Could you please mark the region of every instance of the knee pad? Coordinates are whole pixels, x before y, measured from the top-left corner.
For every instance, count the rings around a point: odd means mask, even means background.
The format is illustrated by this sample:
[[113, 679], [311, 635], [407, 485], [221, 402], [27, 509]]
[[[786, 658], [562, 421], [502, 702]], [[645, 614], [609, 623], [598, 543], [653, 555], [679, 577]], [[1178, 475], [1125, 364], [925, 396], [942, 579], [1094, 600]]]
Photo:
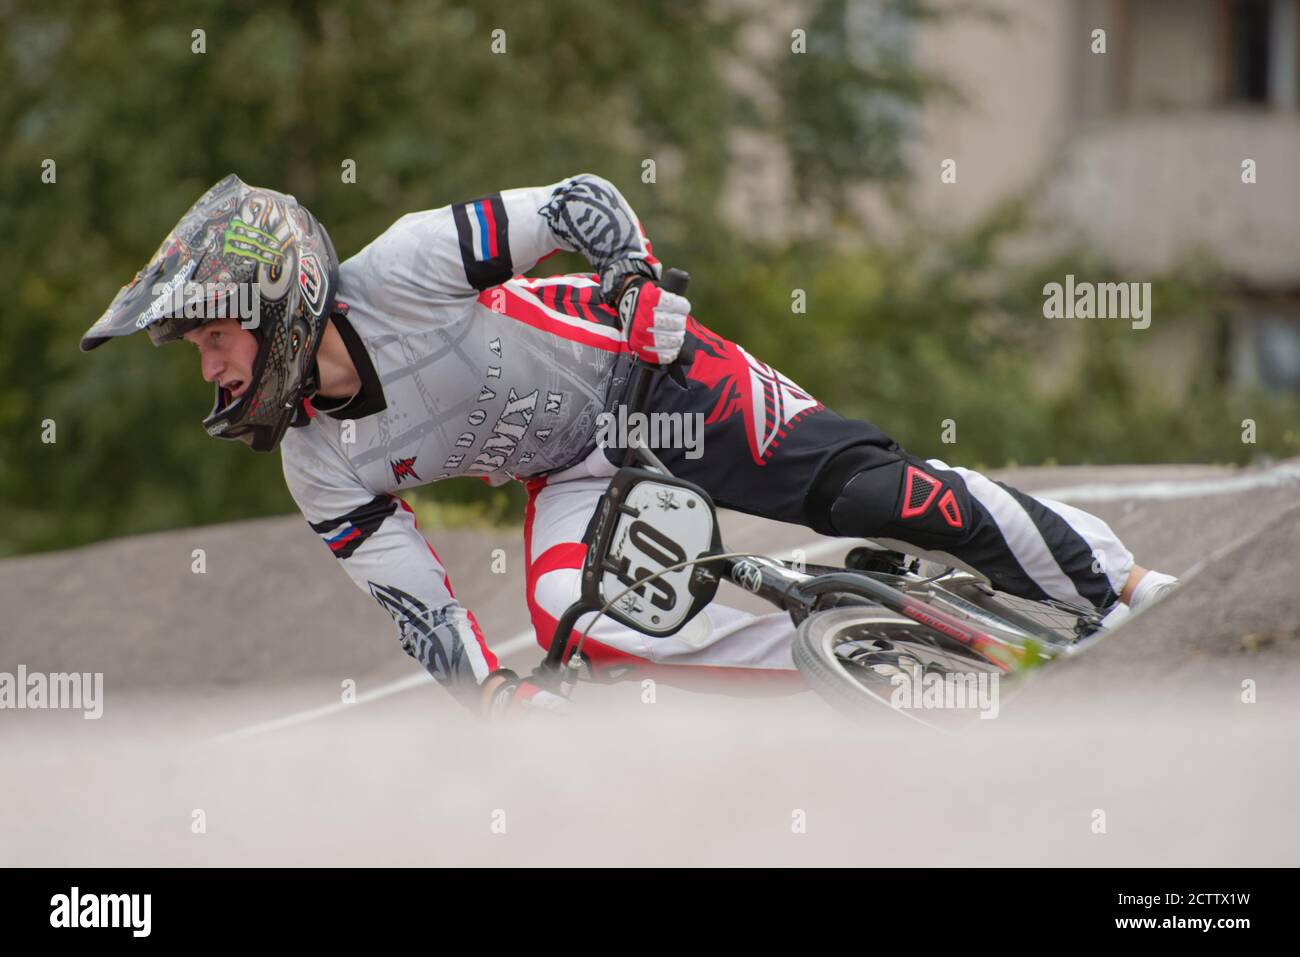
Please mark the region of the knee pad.
[[837, 455], [824, 470], [816, 489], [822, 527], [812, 526], [825, 534], [896, 538], [923, 548], [943, 549], [967, 540], [973, 532], [974, 510], [970, 495], [960, 477], [951, 471], [933, 468], [895, 445], [891, 447], [855, 446]]

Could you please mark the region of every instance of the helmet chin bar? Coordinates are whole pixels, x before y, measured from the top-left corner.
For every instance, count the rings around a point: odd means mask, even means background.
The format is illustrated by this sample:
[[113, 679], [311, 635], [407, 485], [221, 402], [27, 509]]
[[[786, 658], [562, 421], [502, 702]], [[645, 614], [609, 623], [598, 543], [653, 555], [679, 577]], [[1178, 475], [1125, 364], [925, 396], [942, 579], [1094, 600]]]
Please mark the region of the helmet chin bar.
[[265, 452], [273, 450], [284, 432], [283, 428], [277, 430], [273, 426], [240, 421], [253, 394], [250, 390], [230, 404], [222, 405], [228, 391], [216, 384], [213, 411], [203, 421], [204, 429], [213, 437], [246, 443], [255, 451]]
[[204, 429], [213, 437], [243, 442], [259, 453], [274, 451], [295, 416], [292, 409], [287, 410], [273, 423], [254, 423], [241, 421], [246, 403], [251, 399], [252, 393], [246, 393], [233, 403], [225, 407], [221, 407], [223, 389], [218, 385], [213, 413], [203, 420]]

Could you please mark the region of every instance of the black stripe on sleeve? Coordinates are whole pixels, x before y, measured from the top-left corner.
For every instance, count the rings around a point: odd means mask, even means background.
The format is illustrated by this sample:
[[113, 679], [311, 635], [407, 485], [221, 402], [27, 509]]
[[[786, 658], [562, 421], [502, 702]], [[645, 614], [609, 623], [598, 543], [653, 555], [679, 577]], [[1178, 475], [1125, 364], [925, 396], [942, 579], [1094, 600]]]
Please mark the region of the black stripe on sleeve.
[[379, 495], [363, 505], [337, 518], [320, 522], [308, 523], [312, 529], [323, 536], [332, 537], [332, 533], [343, 531], [346, 525], [357, 532], [336, 546], [330, 545], [332, 553], [341, 560], [349, 558], [398, 508], [398, 500], [391, 496]]
[[[452, 211], [458, 237], [459, 247], [467, 280], [470, 286], [480, 291], [500, 284], [512, 278], [514, 271], [508, 240], [508, 219], [500, 192], [469, 202], [452, 205]], [[471, 227], [470, 216], [477, 218], [475, 206], [485, 200], [489, 203], [493, 216], [497, 255], [481, 260], [476, 253], [474, 242], [474, 231]]]

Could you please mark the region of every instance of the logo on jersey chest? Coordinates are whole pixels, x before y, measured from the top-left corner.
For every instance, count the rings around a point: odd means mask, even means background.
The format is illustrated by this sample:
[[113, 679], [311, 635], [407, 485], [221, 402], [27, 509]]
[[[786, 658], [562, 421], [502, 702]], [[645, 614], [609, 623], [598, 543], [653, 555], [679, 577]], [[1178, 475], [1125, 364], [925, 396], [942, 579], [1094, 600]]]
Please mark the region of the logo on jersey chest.
[[[532, 426], [535, 414], [540, 411], [546, 417], [559, 416], [565, 397], [565, 393], [535, 389], [523, 395], [502, 383], [504, 364], [497, 364], [489, 360], [476, 400], [481, 406], [471, 410], [464, 421], [467, 427], [454, 440], [453, 449], [443, 462], [443, 471], [437, 478], [447, 477], [463, 469], [464, 474], [491, 476], [502, 471]], [[482, 405], [498, 401], [503, 386], [506, 390], [504, 406], [496, 417], [486, 437], [479, 446], [483, 426], [489, 421], [490, 410]], [[495, 336], [486, 343], [493, 359], [503, 359], [502, 339]], [[545, 443], [554, 429], [552, 425], [533, 432], [534, 440]], [[534, 459], [537, 453], [535, 449], [523, 454], [512, 467], [521, 468]], [[479, 450], [467, 466], [466, 460], [476, 446]]]
[[508, 393], [505, 406], [467, 472], [484, 474], [495, 471], [503, 466], [527, 432], [535, 411], [539, 389], [520, 397], [512, 387]]
[[408, 478], [413, 478], [417, 481], [420, 481], [420, 476], [414, 471], [414, 464], [417, 457], [409, 457], [398, 459], [390, 460], [390, 465], [395, 481], [399, 484]]

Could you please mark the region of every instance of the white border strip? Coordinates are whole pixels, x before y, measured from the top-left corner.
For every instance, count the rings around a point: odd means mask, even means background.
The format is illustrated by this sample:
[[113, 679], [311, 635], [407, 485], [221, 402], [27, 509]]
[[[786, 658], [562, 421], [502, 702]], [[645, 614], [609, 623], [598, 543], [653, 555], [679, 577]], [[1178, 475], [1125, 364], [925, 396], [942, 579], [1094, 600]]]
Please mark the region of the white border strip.
[[292, 714], [285, 717], [253, 725], [213, 737], [212, 742], [225, 742], [242, 739], [273, 731], [280, 730], [346, 710], [361, 704], [429, 683], [434, 679], [426, 672], [421, 672], [386, 684], [366, 693], [359, 694], [353, 703], [340, 702]]
[[[269, 732], [280, 730], [347, 710], [356, 706], [430, 684], [434, 680], [426, 670], [390, 682], [358, 695], [354, 703], [340, 702], [299, 712], [280, 718], [252, 725], [216, 736], [213, 742], [223, 742], [243, 739]], [[534, 631], [530, 628], [505, 640], [492, 650], [497, 656], [505, 656], [524, 649], [535, 643]]]
[[1139, 482], [1120, 484], [1087, 484], [1032, 491], [1027, 494], [1067, 501], [1114, 501], [1140, 499], [1157, 500], [1172, 500], [1244, 492], [1260, 488], [1279, 487], [1300, 484], [1300, 461], [1290, 460], [1265, 470], [1221, 478], [1197, 480]]

